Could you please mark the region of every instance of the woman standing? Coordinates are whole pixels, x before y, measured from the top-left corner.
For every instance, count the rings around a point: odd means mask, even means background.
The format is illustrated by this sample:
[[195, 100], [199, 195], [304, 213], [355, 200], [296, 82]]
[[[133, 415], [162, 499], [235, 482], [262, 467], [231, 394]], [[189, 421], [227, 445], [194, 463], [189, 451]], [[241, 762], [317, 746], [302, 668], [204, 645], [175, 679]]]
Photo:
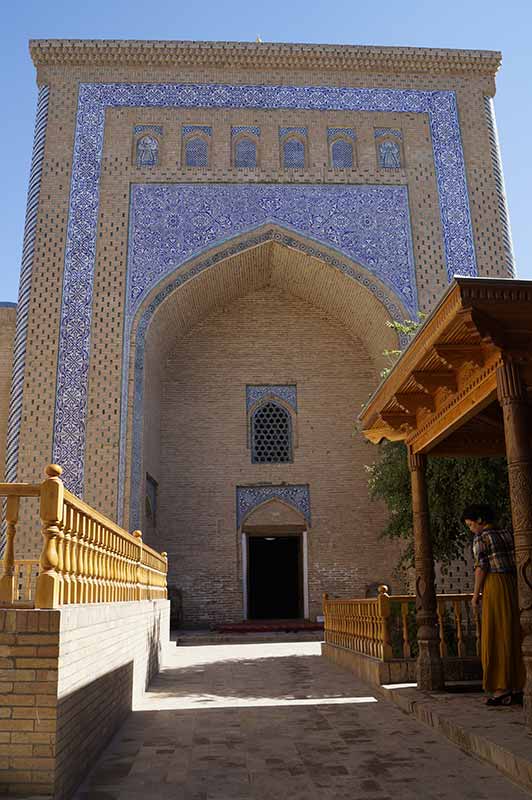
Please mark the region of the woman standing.
[[473, 535], [473, 552], [475, 571], [475, 582], [472, 603], [474, 610], [478, 608], [481, 593], [482, 601], [481, 656], [483, 671], [483, 687], [490, 695], [486, 701], [487, 706], [504, 706], [522, 702], [525, 673], [521, 650], [521, 642], [513, 536], [511, 531], [498, 529], [495, 525], [494, 511], [487, 505], [469, 505], [463, 512], [462, 519]]

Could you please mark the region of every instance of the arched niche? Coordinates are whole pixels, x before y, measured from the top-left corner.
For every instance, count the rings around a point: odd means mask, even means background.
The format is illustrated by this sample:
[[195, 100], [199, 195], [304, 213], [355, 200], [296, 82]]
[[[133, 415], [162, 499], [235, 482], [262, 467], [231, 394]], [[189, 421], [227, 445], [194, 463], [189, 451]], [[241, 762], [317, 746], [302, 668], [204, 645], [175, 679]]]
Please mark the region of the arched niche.
[[387, 363], [382, 351], [397, 348], [397, 334], [387, 325], [393, 318], [402, 319], [409, 315], [391, 291], [358, 265], [353, 265], [360, 276], [360, 281], [330, 265], [330, 253], [324, 248], [321, 253], [313, 241], [311, 257], [302, 249], [286, 246], [281, 235], [240, 251], [235, 242], [234, 253], [218, 260], [219, 249], [213, 251], [211, 268], [194, 273], [194, 264], [187, 264], [190, 280], [182, 280], [185, 267], [165, 279], [147, 297], [136, 316], [133, 327], [129, 362], [126, 452], [123, 493], [124, 517], [133, 528], [142, 524], [142, 477], [147, 471], [157, 477], [158, 419], [163, 369], [170, 350], [203, 321], [219, 310], [228, 307], [239, 299], [268, 287], [274, 287], [289, 296], [294, 297], [323, 314], [367, 351], [372, 367], [372, 377], [367, 391], [369, 396], [378, 383], [381, 369]]

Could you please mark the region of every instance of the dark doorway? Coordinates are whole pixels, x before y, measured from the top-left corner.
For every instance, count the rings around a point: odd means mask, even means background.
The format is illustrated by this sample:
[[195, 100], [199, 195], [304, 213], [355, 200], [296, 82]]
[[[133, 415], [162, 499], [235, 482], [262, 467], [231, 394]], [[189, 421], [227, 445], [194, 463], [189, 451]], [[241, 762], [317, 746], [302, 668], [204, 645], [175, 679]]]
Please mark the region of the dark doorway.
[[302, 617], [301, 605], [301, 536], [248, 536], [248, 577], [249, 619], [296, 619]]

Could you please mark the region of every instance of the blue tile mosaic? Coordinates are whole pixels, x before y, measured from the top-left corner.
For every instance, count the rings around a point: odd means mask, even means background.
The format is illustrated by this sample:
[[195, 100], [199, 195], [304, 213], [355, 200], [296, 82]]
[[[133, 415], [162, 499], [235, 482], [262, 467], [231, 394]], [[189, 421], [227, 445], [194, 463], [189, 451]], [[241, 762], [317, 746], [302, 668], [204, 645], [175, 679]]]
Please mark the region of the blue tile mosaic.
[[305, 143], [294, 137], [288, 137], [283, 140], [282, 146], [283, 150], [283, 169], [305, 169]]
[[204, 168], [208, 167], [209, 161], [209, 148], [208, 144], [203, 138], [192, 136], [185, 141], [185, 163], [186, 167]]
[[310, 493], [308, 485], [284, 485], [280, 486], [268, 485], [261, 486], [236, 486], [236, 506], [237, 528], [240, 529], [245, 520], [254, 509], [268, 501], [274, 499], [280, 500], [293, 508], [302, 515], [310, 527], [311, 523]]
[[297, 412], [297, 389], [295, 385], [248, 385], [246, 388], [246, 409], [247, 413], [257, 402], [267, 397], [272, 397], [280, 399], [284, 401]]
[[147, 135], [140, 137], [136, 144], [136, 164], [138, 167], [155, 166], [157, 165], [159, 156], [159, 146], [157, 141], [154, 137]]
[[268, 223], [274, 223], [333, 248], [364, 267], [389, 286], [413, 314], [417, 309], [415, 273], [411, 240], [408, 194], [405, 186], [247, 184], [153, 184], [133, 184], [131, 191], [127, 300], [127, 317], [132, 316], [142, 300], [158, 281], [188, 259], [214, 245]]
[[208, 136], [212, 136], [212, 126], [192, 125], [183, 125], [182, 128], [182, 136], [185, 137], [191, 134], [200, 132]]
[[255, 141], [247, 137], [243, 137], [236, 142], [234, 150], [234, 166], [239, 169], [253, 169], [257, 167], [257, 145]]
[[261, 131], [260, 127], [254, 126], [235, 126], [231, 129], [233, 137], [243, 133], [248, 133], [256, 137], [260, 137]]
[[355, 141], [355, 132], [353, 128], [327, 128], [327, 136], [328, 142], [332, 141], [336, 137], [341, 136], [349, 138]]
[[408, 113], [421, 113], [429, 116], [448, 274], [476, 275], [476, 266], [463, 155], [455, 94], [449, 91], [425, 91], [408, 89], [289, 86], [233, 86], [217, 84], [96, 84], [80, 84], [73, 155], [70, 201], [66, 246], [59, 348], [53, 458], [64, 466], [66, 486], [78, 494], [83, 495], [85, 435], [93, 282], [99, 200], [99, 187], [106, 107], [294, 109]]
[[157, 125], [141, 124], [143, 125], [135, 125], [133, 129], [134, 134], [137, 135], [144, 132], [150, 131], [160, 136], [164, 135], [163, 134], [163, 126]]
[[392, 136], [401, 140], [402, 140], [402, 133], [399, 129], [383, 128], [378, 128], [374, 130], [374, 138], [380, 138], [384, 136]]
[[308, 133], [307, 127], [279, 127], [279, 136], [281, 139], [292, 134], [297, 134], [306, 138]]
[[352, 169], [353, 165], [353, 144], [350, 142], [343, 139], [338, 139], [333, 141], [331, 147], [331, 167], [335, 169]]
[[378, 144], [379, 166], [384, 169], [399, 169], [401, 166], [401, 154], [399, 145], [397, 142], [386, 140]]

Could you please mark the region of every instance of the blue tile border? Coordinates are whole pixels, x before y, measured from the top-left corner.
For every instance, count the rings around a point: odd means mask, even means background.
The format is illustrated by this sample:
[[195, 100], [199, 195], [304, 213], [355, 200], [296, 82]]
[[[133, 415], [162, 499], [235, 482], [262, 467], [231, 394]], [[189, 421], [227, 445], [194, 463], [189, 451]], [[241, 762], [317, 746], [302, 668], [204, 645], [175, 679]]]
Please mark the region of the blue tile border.
[[66, 245], [58, 360], [57, 393], [54, 426], [53, 458], [64, 466], [65, 481], [71, 491], [83, 496], [85, 441], [93, 283], [99, 201], [99, 187], [106, 107], [239, 108], [331, 110], [419, 113], [429, 114], [448, 274], [476, 275], [476, 266], [464, 162], [455, 95], [452, 91], [436, 91], [286, 86], [250, 86], [110, 83], [106, 84], [80, 84], [74, 145], [69, 214]]
[[270, 485], [236, 486], [236, 510], [237, 526], [239, 530], [249, 514], [259, 506], [271, 499], [279, 499], [303, 515], [310, 528], [311, 523], [310, 490], [307, 484], [301, 485]]

